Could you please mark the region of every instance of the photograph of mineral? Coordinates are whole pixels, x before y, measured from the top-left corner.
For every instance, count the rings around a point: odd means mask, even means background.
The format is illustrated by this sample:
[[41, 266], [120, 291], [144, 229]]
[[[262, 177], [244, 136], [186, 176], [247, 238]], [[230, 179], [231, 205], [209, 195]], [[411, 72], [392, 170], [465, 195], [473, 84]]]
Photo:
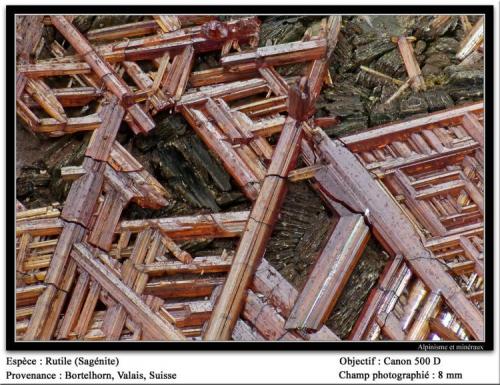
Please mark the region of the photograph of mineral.
[[484, 341], [484, 278], [485, 152], [483, 90], [484, 85], [485, 23], [484, 15], [160, 15], [18, 14], [15, 18], [16, 183], [15, 306], [15, 341], [137, 341], [241, 341], [252, 342], [457, 341]]

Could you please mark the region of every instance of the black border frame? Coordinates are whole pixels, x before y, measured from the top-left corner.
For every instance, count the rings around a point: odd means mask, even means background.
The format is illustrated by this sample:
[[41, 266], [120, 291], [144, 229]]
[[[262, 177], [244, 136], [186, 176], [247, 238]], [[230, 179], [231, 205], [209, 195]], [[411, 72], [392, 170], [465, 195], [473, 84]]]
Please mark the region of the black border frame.
[[[418, 351], [424, 353], [423, 346], [431, 353], [454, 351], [467, 352], [492, 351], [494, 347], [494, 236], [494, 112], [494, 62], [493, 58], [494, 46], [494, 5], [488, 5], [403, 5], [399, 6], [383, 5], [366, 6], [362, 5], [346, 5], [332, 6], [318, 5], [300, 6], [284, 5], [196, 5], [182, 6], [176, 5], [162, 6], [150, 5], [142, 6], [88, 5], [32, 5], [6, 6], [6, 87], [5, 91], [6, 109], [6, 197], [5, 205], [6, 219], [6, 267], [5, 271], [6, 293], [6, 306], [5, 310], [6, 322], [6, 351], [63, 351], [67, 350], [92, 351], [118, 351], [157, 350], [161, 351], [194, 350], [225, 350], [258, 351], [270, 350], [331, 351]], [[488, 209], [485, 215], [485, 247], [493, 257], [485, 259], [485, 341], [459, 342], [379, 341], [375, 342], [359, 341], [322, 342], [318, 341], [296, 342], [239, 342], [234, 341], [208, 342], [147, 342], [141, 341], [135, 342], [15, 341], [15, 316], [6, 317], [15, 306], [15, 274], [8, 274], [15, 269], [15, 243], [7, 240], [15, 240], [15, 226], [9, 225], [15, 222], [15, 147], [15, 101], [13, 97], [15, 90], [15, 14], [75, 14], [147, 14], [162, 13], [185, 14], [235, 14], [262, 15], [281, 14], [286, 15], [347, 14], [485, 14], [485, 80], [484, 84], [485, 122], [485, 199]]]

